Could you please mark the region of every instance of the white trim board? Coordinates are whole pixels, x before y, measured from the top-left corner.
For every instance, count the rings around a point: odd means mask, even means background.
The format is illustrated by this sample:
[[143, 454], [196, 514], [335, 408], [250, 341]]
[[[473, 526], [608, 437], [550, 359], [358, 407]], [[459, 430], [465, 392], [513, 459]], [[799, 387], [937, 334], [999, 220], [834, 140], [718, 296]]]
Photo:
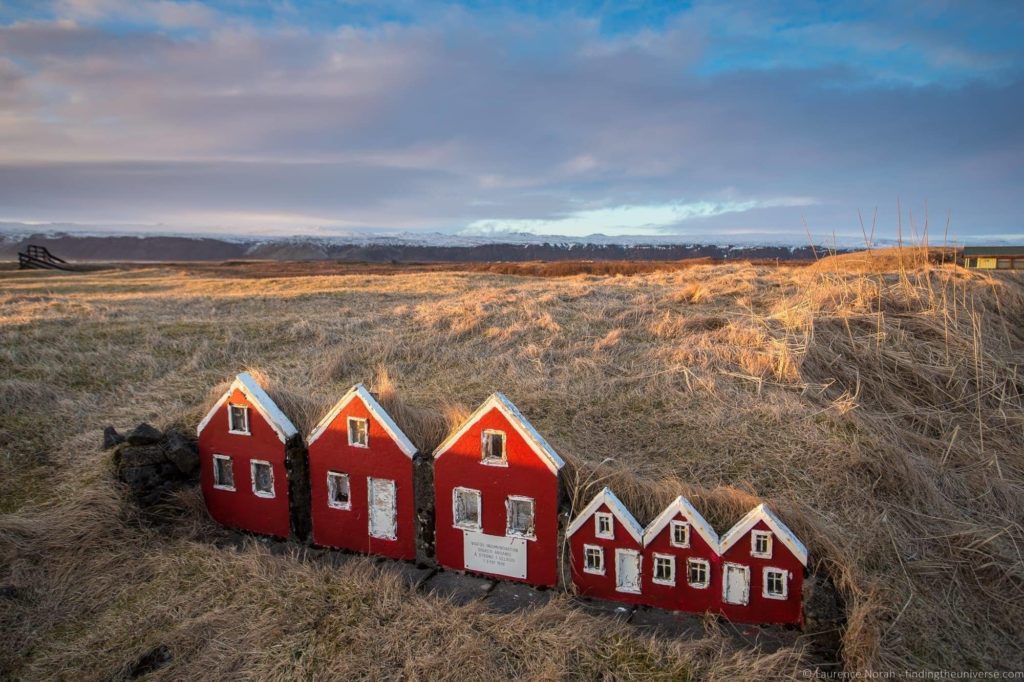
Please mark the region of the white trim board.
[[406, 456], [411, 458], [416, 454], [417, 448], [398, 426], [386, 411], [365, 387], [361, 382], [354, 386], [341, 398], [315, 427], [309, 435], [307, 441], [307, 446], [311, 446], [327, 429], [351, 401], [358, 397], [371, 415], [381, 424]]
[[681, 514], [690, 525], [691, 531], [696, 531], [714, 552], [719, 553], [720, 539], [715, 530], [687, 499], [682, 496], [678, 496], [652, 521], [643, 532], [643, 546], [647, 546], [674, 520]]
[[[198, 437], [235, 390], [242, 392], [254, 408], [258, 411], [277, 434], [282, 444], [299, 432], [290, 420], [280, 409], [265, 391], [247, 371], [237, 375], [235, 380], [198, 425], [196, 431]], [[251, 421], [248, 425], [251, 434], [252, 428]]]
[[631, 513], [609, 488], [605, 486], [572, 522], [566, 532], [566, 538], [570, 537], [592, 518], [597, 511], [602, 505], [606, 506], [638, 544], [643, 548], [643, 528]]
[[720, 546], [720, 554], [723, 555], [752, 529], [759, 521], [763, 521], [773, 532], [777, 537], [806, 568], [808, 560], [808, 550], [791, 531], [768, 508], [766, 504], [762, 503], [753, 509], [727, 532], [721, 537]]
[[553, 473], [557, 474], [565, 464], [563, 460], [529, 422], [508, 398], [500, 392], [496, 392], [487, 398], [470, 416], [455, 433], [450, 436], [435, 449], [433, 456], [435, 460], [439, 458], [444, 454], [485, 414], [492, 409], [497, 409], [512, 425]]

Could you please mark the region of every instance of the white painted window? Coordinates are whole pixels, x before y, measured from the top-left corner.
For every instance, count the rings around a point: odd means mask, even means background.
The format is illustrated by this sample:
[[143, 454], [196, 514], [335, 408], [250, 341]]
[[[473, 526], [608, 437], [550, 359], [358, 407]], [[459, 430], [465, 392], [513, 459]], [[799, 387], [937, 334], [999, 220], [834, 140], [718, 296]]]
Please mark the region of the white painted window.
[[751, 553], [752, 557], [770, 559], [772, 556], [772, 533], [767, 531], [752, 531], [751, 536]]
[[506, 535], [531, 539], [535, 539], [534, 500], [528, 497], [512, 495], [508, 497], [506, 502], [507, 520]]
[[483, 464], [498, 465], [507, 465], [506, 448], [505, 449], [506, 434], [498, 430], [483, 430], [481, 437], [481, 455]]
[[750, 572], [748, 566], [730, 563], [726, 563], [724, 567], [723, 584], [723, 601], [728, 604], [741, 605], [747, 605], [749, 601]]
[[709, 584], [710, 569], [710, 565], [707, 560], [691, 558], [687, 561], [687, 582], [691, 587], [699, 589], [707, 588]]
[[271, 498], [275, 497], [273, 468], [269, 462], [261, 460], [250, 460], [252, 489], [254, 494], [259, 497], [267, 498]]
[[600, 546], [584, 544], [584, 572], [592, 574], [605, 575], [604, 554], [604, 549]]
[[614, 533], [613, 514], [605, 512], [598, 512], [594, 514], [595, 520], [595, 537], [603, 539], [614, 539]]
[[327, 475], [328, 499], [328, 506], [333, 508], [346, 510], [351, 509], [350, 486], [349, 475], [344, 473], [329, 471]]
[[368, 447], [368, 423], [366, 419], [349, 417], [347, 421], [348, 431], [348, 441], [350, 446], [359, 447]]
[[229, 432], [234, 434], [245, 435], [250, 435], [248, 412], [248, 408], [246, 405], [228, 404], [229, 422]]
[[382, 539], [393, 540], [397, 539], [397, 504], [396, 485], [393, 480], [368, 477], [369, 533], [371, 537]]
[[641, 570], [641, 557], [638, 551], [632, 550], [616, 549], [616, 591], [639, 594], [641, 590], [640, 582]]
[[762, 596], [766, 598], [785, 600], [788, 596], [788, 571], [781, 569], [769, 567], [763, 568], [763, 585]]
[[690, 545], [690, 524], [685, 521], [672, 521], [670, 524], [671, 534], [670, 543], [673, 547], [688, 548]]
[[665, 585], [675, 585], [675, 557], [671, 555], [654, 553], [653, 580], [654, 583]]
[[453, 493], [454, 526], [469, 530], [480, 530], [482, 526], [481, 517], [481, 496], [480, 491], [461, 487], [455, 487]]
[[235, 491], [235, 486], [233, 470], [233, 462], [231, 457], [218, 454], [213, 454], [213, 463], [214, 488], [222, 490]]

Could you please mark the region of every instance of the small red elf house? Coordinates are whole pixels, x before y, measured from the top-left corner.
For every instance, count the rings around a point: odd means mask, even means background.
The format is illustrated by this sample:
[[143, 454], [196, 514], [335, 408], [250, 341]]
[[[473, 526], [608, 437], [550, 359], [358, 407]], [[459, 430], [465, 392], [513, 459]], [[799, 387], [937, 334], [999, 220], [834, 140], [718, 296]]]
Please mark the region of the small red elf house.
[[646, 568], [643, 575], [643, 603], [665, 609], [695, 612], [718, 611], [721, 590], [719, 540], [717, 533], [685, 497], [679, 496], [657, 517], [648, 525], [643, 534], [644, 557], [643, 564]]
[[288, 452], [298, 443], [296, 428], [249, 373], [241, 373], [197, 427], [201, 485], [207, 507], [212, 517], [222, 525], [287, 539], [291, 528]]
[[633, 603], [642, 603], [643, 528], [610, 489], [606, 487], [596, 495], [570, 525], [566, 532], [570, 555], [570, 571], [573, 582], [581, 595]]
[[804, 574], [808, 559], [807, 549], [796, 537], [765, 505], [761, 504], [752, 510], [721, 538], [719, 550], [722, 560], [721, 612], [732, 621], [751, 623], [802, 623], [802, 589]]
[[434, 452], [434, 473], [436, 528], [436, 560], [443, 566], [543, 586], [557, 585], [559, 478], [564, 462], [511, 402], [502, 393], [495, 393], [486, 400], [455, 433], [445, 440]]
[[341, 548], [399, 559], [415, 559], [416, 553], [413, 460], [418, 450], [363, 385], [358, 383], [344, 395], [308, 436], [308, 443], [313, 543], [321, 546]]

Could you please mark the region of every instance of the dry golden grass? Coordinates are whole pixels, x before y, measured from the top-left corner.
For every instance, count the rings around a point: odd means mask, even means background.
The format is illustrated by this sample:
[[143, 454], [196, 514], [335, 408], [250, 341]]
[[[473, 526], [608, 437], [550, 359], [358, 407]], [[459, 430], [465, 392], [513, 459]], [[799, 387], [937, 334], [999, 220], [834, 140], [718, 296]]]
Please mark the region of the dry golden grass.
[[457, 420], [493, 390], [505, 391], [570, 462], [567, 483], [577, 501], [608, 483], [645, 523], [673, 496], [686, 493], [721, 532], [758, 501], [766, 499], [808, 544], [815, 570], [835, 580], [847, 607], [842, 656], [847, 670], [1023, 668], [1024, 559], [1024, 376], [1024, 287], [1018, 275], [978, 273], [901, 257], [852, 268], [828, 258], [811, 268], [712, 264], [624, 277], [579, 275], [554, 279], [458, 272], [241, 279], [173, 267], [76, 275], [2, 272], [0, 283], [0, 584], [17, 587], [16, 598], [0, 598], [0, 677], [109, 679], [124, 674], [139, 657], [161, 644], [174, 656], [153, 678], [614, 678], [771, 679], [798, 675], [807, 658], [799, 646], [768, 655], [737, 648], [709, 621], [709, 637], [693, 642], [644, 638], [633, 629], [574, 610], [564, 598], [518, 616], [499, 616], [477, 606], [459, 608], [404, 588], [394, 577], [359, 559], [336, 571], [269, 553], [256, 542], [236, 554], [210, 544], [222, 532], [205, 517], [197, 492], [182, 494], [167, 508], [164, 526], [145, 524], [112, 484], [99, 442], [103, 425], [129, 426], [140, 420], [193, 428], [218, 384], [242, 369], [259, 369], [273, 394], [304, 431], [356, 380], [376, 391], [422, 449], [437, 444]]

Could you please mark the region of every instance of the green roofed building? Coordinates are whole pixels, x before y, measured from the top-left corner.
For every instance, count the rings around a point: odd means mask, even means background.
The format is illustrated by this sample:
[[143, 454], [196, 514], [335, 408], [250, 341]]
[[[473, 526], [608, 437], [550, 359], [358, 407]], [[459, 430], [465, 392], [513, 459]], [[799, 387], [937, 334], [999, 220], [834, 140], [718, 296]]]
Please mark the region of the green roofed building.
[[964, 247], [961, 254], [963, 266], [968, 268], [1008, 270], [1006, 269], [1024, 270], [1024, 246], [977, 246], [975, 247]]

